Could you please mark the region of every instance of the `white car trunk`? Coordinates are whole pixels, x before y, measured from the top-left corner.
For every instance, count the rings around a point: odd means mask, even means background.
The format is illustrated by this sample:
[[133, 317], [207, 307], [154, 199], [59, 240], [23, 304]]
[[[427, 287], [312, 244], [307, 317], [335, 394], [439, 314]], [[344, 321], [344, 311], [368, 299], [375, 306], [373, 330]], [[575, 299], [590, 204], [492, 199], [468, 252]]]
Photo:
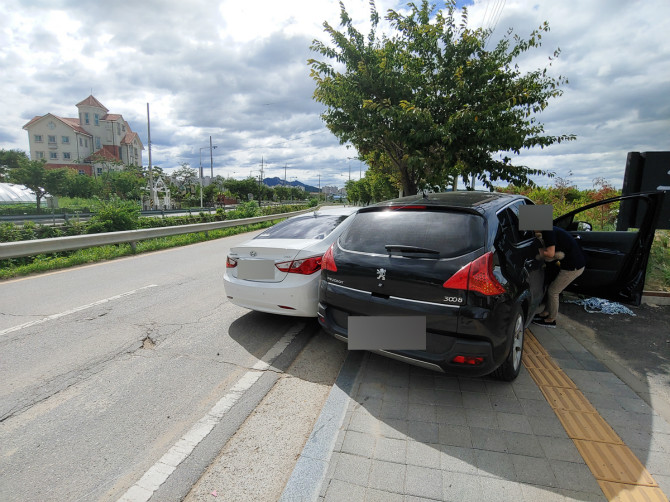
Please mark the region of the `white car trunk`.
[[257, 239], [242, 246], [231, 248], [229, 255], [232, 259], [237, 259], [237, 266], [228, 270], [228, 274], [238, 279], [259, 282], [282, 282], [288, 274], [279, 270], [275, 265], [279, 263], [290, 262], [298, 257], [303, 258], [319, 253], [306, 254], [300, 252], [311, 245], [322, 242], [318, 240], [286, 239], [279, 240], [275, 239], [265, 242], [261, 239]]

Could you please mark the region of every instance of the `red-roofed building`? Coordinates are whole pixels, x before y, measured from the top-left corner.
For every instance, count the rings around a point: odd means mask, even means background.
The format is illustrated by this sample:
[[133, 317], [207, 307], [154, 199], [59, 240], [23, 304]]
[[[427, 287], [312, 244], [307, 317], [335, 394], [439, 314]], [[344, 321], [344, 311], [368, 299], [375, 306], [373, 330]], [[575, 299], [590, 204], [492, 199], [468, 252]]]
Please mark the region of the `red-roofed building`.
[[46, 160], [46, 168], [67, 167], [75, 169], [82, 174], [97, 175], [108, 170], [120, 170], [125, 165], [133, 165], [142, 166], [142, 152], [144, 148], [138, 134], [132, 131], [129, 125], [120, 114], [110, 114], [108, 109], [93, 96], [91, 95], [77, 105], [79, 118], [70, 118], [60, 117], [50, 113], [35, 117], [22, 127], [29, 133], [30, 157], [34, 160]]

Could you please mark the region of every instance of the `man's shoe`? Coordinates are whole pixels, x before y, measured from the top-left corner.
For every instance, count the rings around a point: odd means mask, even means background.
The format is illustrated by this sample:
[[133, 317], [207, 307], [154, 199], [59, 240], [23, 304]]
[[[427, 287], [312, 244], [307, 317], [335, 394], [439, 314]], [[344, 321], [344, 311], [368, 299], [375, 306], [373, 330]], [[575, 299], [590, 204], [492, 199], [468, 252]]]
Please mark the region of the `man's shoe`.
[[533, 319], [533, 324], [546, 327], [549, 328], [556, 328], [556, 322], [555, 320], [550, 322], [543, 318], [542, 318], [538, 320]]
[[549, 316], [542, 316], [538, 314], [534, 316], [533, 321], [540, 321], [545, 319]]

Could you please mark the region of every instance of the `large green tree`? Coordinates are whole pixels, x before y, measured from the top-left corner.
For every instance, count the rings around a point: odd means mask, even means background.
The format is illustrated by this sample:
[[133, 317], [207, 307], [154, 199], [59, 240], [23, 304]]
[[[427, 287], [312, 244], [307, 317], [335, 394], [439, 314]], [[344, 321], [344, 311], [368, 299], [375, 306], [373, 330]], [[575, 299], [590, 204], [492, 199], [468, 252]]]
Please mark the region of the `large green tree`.
[[19, 163], [19, 167], [11, 170], [10, 175], [10, 180], [15, 183], [24, 185], [32, 190], [36, 195], [37, 209], [39, 210], [41, 206], [41, 199], [48, 193], [55, 195], [62, 195], [66, 192], [67, 168], [59, 169], [46, 169], [44, 165], [44, 161], [30, 161], [23, 158]]
[[21, 162], [29, 160], [25, 152], [14, 149], [10, 150], [0, 149], [0, 181], [2, 181], [8, 177], [11, 169], [20, 167]]
[[[546, 68], [524, 73], [516, 63], [522, 54], [541, 45], [542, 35], [550, 29], [546, 22], [524, 39], [510, 32], [493, 49], [486, 49], [492, 31], [467, 28], [467, 10], [463, 10], [462, 22], [458, 22], [454, 0], [448, 1], [445, 9], [438, 10], [425, 0], [419, 5], [409, 2], [407, 15], [389, 9], [386, 17], [393, 31], [391, 36], [378, 34], [380, 15], [371, 1], [371, 30], [366, 36], [357, 30], [341, 2], [340, 32], [327, 22], [323, 24], [332, 46], [315, 40], [311, 49], [326, 58], [322, 61], [310, 59], [311, 75], [316, 82], [315, 99], [327, 107], [322, 116], [328, 127], [342, 143], [351, 143], [363, 157], [375, 158], [381, 166], [387, 166], [407, 196], [427, 186], [442, 186], [457, 176], [480, 181], [489, 188], [495, 180], [523, 184], [530, 183], [529, 175], [546, 174], [542, 171], [514, 165], [508, 153], [519, 154], [521, 150], [537, 146], [543, 147], [573, 139], [573, 135], [548, 135], [536, 117], [552, 99], [562, 94], [561, 86], [568, 81], [563, 77], [551, 77]], [[557, 49], [547, 63], [559, 55]]]

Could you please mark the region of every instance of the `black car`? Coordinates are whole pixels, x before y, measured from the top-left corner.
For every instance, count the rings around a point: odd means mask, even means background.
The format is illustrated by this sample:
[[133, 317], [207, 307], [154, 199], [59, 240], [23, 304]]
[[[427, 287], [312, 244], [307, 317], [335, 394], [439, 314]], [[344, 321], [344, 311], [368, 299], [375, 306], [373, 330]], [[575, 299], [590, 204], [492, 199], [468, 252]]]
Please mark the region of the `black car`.
[[[348, 343], [350, 348], [364, 348], [400, 360], [444, 372], [475, 376], [491, 374], [503, 380], [514, 380], [520, 371], [524, 333], [545, 293], [545, 263], [538, 260], [539, 242], [532, 231], [519, 231], [519, 207], [533, 202], [523, 196], [489, 192], [448, 192], [404, 197], [361, 209], [349, 227], [324, 255], [319, 290], [318, 319], [325, 331]], [[609, 212], [613, 206], [630, 216], [626, 228], [596, 231], [580, 214], [599, 214], [595, 204], [569, 214], [553, 222], [572, 232], [587, 255], [587, 270], [572, 289], [600, 293], [604, 297], [630, 303], [639, 303], [655, 223], [662, 198], [662, 194], [646, 194], [603, 201]]]

